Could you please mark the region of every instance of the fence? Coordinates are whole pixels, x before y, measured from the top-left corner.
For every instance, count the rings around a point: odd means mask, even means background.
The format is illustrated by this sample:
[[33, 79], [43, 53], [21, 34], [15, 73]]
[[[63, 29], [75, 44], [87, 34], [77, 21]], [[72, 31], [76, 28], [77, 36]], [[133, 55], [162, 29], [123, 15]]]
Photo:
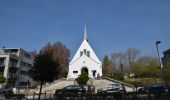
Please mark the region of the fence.
[[[53, 93], [49, 93], [45, 92], [40, 95], [41, 96], [41, 100], [54, 100], [54, 94]], [[25, 99], [28, 100], [37, 100], [38, 98], [38, 93], [33, 92], [33, 94], [29, 96], [30, 95], [25, 96]]]
[[[55, 94], [47, 93], [46, 92], [41, 94], [41, 100], [170, 100], [170, 92], [164, 93], [134, 93], [136, 92], [130, 93], [118, 93], [102, 94], [69, 94], [71, 93], [65, 94], [59, 94], [53, 95]], [[11, 97], [7, 99], [18, 100], [37, 100], [38, 98], [38, 94], [34, 92], [35, 93], [33, 93], [29, 95], [20, 94], [14, 95], [10, 95], [11, 96]], [[9, 95], [8, 96], [6, 97], [9, 97]]]
[[74, 94], [65, 94], [55, 95], [55, 100], [170, 100], [170, 95], [169, 95], [170, 93], [162, 93], [148, 94], [132, 93], [113, 93], [109, 94], [84, 94], [80, 95]]

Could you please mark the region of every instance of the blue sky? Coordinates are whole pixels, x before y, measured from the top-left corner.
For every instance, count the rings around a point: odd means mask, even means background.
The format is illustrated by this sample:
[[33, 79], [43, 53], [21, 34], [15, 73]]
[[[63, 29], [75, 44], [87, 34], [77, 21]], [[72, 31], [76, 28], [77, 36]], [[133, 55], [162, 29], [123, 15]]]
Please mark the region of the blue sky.
[[83, 38], [84, 25], [87, 24], [87, 29], [88, 33], [89, 41], [92, 47], [96, 52], [100, 59], [100, 61], [105, 54], [109, 55], [113, 52], [125, 51], [128, 48], [135, 48], [140, 49], [143, 55], [147, 54], [156, 56], [156, 52], [155, 41], [159, 40], [163, 43], [159, 44], [160, 52], [170, 48], [170, 0], [0, 0], [0, 47], [4, 46], [8, 48], [22, 48], [29, 51], [34, 50], [38, 50], [48, 42], [54, 43], [56, 41], [60, 41], [66, 45], [71, 51], [71, 57], [72, 57], [82, 42]]

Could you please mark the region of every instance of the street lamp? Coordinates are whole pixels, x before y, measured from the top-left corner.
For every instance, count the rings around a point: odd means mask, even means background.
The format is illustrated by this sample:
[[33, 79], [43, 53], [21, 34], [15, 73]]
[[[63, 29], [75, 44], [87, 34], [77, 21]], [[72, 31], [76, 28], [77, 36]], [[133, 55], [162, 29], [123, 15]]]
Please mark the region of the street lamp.
[[162, 81], [164, 84], [164, 78], [163, 71], [163, 67], [159, 53], [158, 44], [162, 43], [160, 42], [162, 41], [156, 41], [156, 46], [158, 58], [159, 64], [159, 66], [161, 70]]

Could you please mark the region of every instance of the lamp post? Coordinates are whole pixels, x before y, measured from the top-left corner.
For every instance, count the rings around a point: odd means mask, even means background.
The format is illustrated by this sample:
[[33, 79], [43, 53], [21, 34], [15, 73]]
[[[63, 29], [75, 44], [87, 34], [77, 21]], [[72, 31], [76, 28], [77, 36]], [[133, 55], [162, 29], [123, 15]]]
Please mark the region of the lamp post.
[[158, 58], [159, 64], [159, 66], [161, 70], [161, 75], [162, 81], [164, 84], [164, 78], [163, 71], [163, 67], [159, 53], [158, 44], [162, 43], [160, 42], [162, 41], [156, 41], [156, 46]]

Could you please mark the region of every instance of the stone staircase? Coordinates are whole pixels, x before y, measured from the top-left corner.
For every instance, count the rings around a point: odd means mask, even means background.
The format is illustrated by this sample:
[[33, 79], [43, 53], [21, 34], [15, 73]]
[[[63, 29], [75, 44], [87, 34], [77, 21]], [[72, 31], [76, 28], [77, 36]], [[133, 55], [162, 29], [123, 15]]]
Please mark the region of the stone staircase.
[[[56, 91], [54, 90], [60, 89], [66, 86], [70, 85], [74, 85], [75, 83], [75, 81], [73, 80], [68, 80], [64, 79], [66, 80], [61, 80], [54, 83], [43, 86], [42, 91], [42, 92], [46, 92], [45, 91], [50, 93], [54, 93]], [[38, 90], [34, 92], [39, 92], [39, 90]]]
[[[105, 87], [109, 85], [109, 84], [120, 83], [124, 84], [127, 92], [131, 92], [134, 91], [134, 87], [131, 85], [118, 81], [110, 79], [104, 78], [100, 79], [97, 79], [99, 80], [93, 79], [88, 79], [90, 80], [86, 83], [89, 85], [91, 85], [95, 86], [95, 92], [97, 92], [97, 89]], [[56, 89], [60, 89], [66, 86], [71, 85], [77, 84], [74, 80], [70, 80], [62, 79], [63, 80], [58, 80], [54, 82], [51, 84], [49, 84], [45, 86], [43, 86], [42, 91], [43, 92], [47, 91], [46, 92], [54, 93]], [[36, 91], [34, 92], [36, 92], [40, 91], [38, 90]]]

